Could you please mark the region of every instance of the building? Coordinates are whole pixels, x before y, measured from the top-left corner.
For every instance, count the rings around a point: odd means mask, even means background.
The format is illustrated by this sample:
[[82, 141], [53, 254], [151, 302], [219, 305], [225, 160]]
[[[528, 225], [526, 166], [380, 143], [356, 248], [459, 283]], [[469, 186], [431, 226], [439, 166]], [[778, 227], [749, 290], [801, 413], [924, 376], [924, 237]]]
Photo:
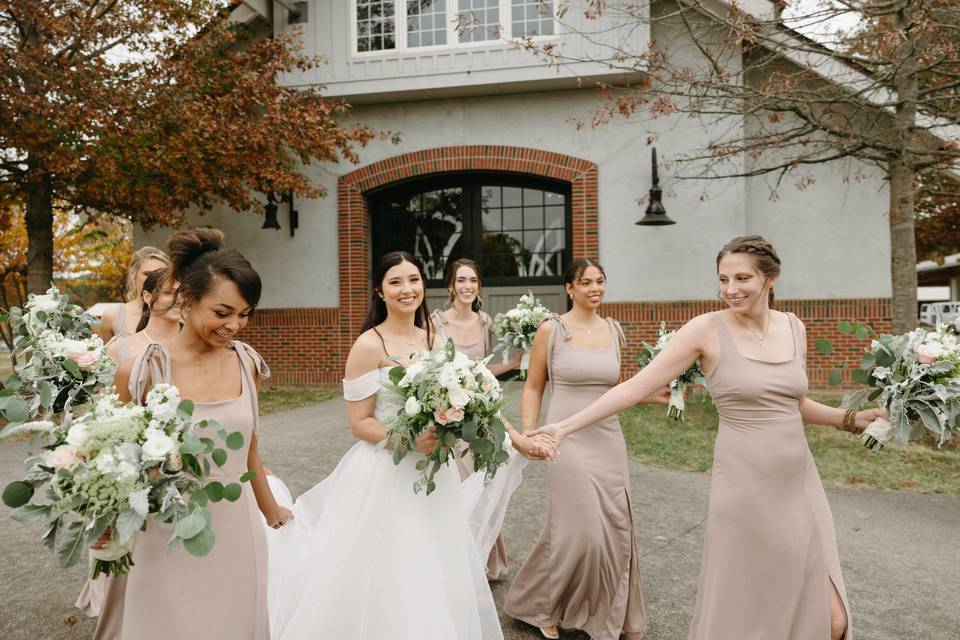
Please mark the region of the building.
[[[369, 300], [371, 258], [391, 249], [409, 249], [426, 262], [433, 302], [446, 299], [441, 281], [445, 260], [465, 255], [482, 264], [488, 310], [495, 312], [512, 305], [519, 294], [529, 289], [558, 311], [564, 308], [559, 272], [572, 257], [599, 258], [609, 278], [604, 312], [622, 321], [629, 341], [623, 361], [630, 366], [641, 341], [654, 339], [660, 320], [673, 327], [697, 314], [717, 308], [715, 272], [716, 251], [734, 235], [761, 233], [778, 248], [785, 268], [776, 289], [779, 309], [793, 311], [808, 324], [808, 340], [830, 336], [842, 353], [853, 355], [861, 346], [834, 332], [837, 321], [855, 319], [888, 329], [891, 313], [890, 259], [886, 185], [877, 169], [847, 161], [816, 168], [816, 182], [802, 190], [786, 185], [774, 200], [764, 179], [729, 180], [704, 198], [704, 185], [669, 182], [669, 158], [695, 148], [709, 124], [668, 117], [641, 124], [629, 121], [578, 130], [570, 121], [589, 118], [599, 104], [597, 92], [578, 83], [577, 76], [617, 81], [603, 66], [587, 63], [555, 70], [496, 36], [528, 36], [589, 55], [588, 44], [581, 36], [565, 33], [553, 16], [540, 14], [536, 0], [310, 0], [306, 2], [243, 0], [231, 15], [266, 34], [284, 32], [299, 22], [306, 53], [323, 56], [329, 63], [284, 80], [295, 85], [324, 85], [327, 95], [347, 99], [357, 121], [401, 135], [401, 142], [379, 141], [360, 151], [360, 164], [314, 165], [305, 170], [330, 194], [322, 200], [294, 202], [300, 225], [292, 235], [285, 204], [280, 204], [280, 231], [260, 228], [264, 219], [219, 208], [199, 221], [225, 230], [230, 245], [242, 251], [263, 275], [265, 286], [261, 307], [244, 336], [268, 359], [278, 384], [339, 382], [349, 347], [357, 334]], [[654, 134], [667, 186], [664, 201], [674, 226], [645, 227], [634, 224], [644, 213], [637, 201], [651, 188], [650, 136]], [[823, 385], [838, 356], [824, 357], [809, 349], [810, 382]], [[630, 38], [633, 47], [676, 35], [611, 29], [602, 37]], [[136, 242], [162, 244], [163, 230], [138, 234]], [[466, 9], [472, 16], [469, 27], [457, 30], [455, 16]], [[855, 170], [864, 177], [858, 182], [843, 179]]]

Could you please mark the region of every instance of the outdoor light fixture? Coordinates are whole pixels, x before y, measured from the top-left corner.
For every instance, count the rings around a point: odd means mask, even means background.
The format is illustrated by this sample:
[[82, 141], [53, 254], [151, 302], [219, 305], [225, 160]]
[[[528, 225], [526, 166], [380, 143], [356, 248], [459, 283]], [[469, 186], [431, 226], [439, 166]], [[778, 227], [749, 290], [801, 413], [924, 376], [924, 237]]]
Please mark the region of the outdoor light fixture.
[[643, 217], [635, 223], [636, 225], [647, 226], [659, 226], [676, 224], [676, 222], [669, 218], [661, 201], [662, 191], [659, 186], [658, 165], [657, 161], [656, 148], [652, 148], [652, 185], [649, 196], [649, 201]]
[[291, 238], [295, 236], [295, 231], [299, 226], [299, 212], [294, 207], [294, 197], [292, 191], [289, 191], [281, 197], [281, 202], [285, 202], [289, 204], [289, 225]]
[[265, 219], [261, 229], [272, 229], [279, 230], [281, 227], [278, 221], [277, 216], [278, 207], [273, 191], [267, 193], [267, 202], [265, 206]]

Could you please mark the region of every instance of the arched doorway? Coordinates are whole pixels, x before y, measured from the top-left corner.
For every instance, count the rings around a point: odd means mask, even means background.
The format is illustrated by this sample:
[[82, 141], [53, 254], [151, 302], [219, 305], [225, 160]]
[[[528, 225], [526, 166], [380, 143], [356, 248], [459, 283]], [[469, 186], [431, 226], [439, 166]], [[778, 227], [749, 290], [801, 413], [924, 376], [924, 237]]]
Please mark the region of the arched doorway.
[[471, 258], [480, 265], [483, 273], [485, 308], [492, 315], [513, 306], [521, 293], [531, 290], [550, 307], [561, 311], [565, 306], [560, 284], [562, 271], [572, 258], [570, 183], [541, 177], [505, 172], [461, 172], [429, 175], [386, 185], [366, 193], [370, 213], [371, 247], [373, 257], [396, 249], [408, 251], [421, 260], [425, 269], [431, 306], [436, 308], [447, 302], [443, 281], [448, 263], [462, 257]]

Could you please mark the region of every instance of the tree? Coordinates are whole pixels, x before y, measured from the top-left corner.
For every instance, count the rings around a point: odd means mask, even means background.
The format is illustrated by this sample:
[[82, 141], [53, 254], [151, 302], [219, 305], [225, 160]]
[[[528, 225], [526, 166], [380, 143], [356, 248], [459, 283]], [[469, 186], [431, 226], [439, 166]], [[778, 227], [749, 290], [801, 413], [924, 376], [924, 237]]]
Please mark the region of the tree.
[[[641, 3], [589, 0], [585, 17], [598, 21], [596, 32], [579, 31], [598, 53], [586, 59], [567, 57], [562, 47], [528, 41], [520, 43], [556, 65], [583, 61], [600, 62], [624, 72], [625, 79], [641, 77], [639, 82], [602, 86], [607, 100], [593, 119], [596, 124], [621, 116], [686, 114], [716, 123], [701, 149], [675, 160], [679, 178], [717, 178], [775, 176], [777, 185], [789, 175], [803, 185], [811, 166], [852, 157], [882, 168], [888, 179], [894, 331], [901, 332], [916, 326], [915, 180], [919, 177], [957, 169], [960, 158], [960, 52], [957, 26], [960, 22], [960, 6], [953, 0], [824, 0], [799, 3], [790, 13], [784, 12], [785, 2], [751, 4], [752, 14], [735, 2], [713, 0]], [[647, 26], [662, 38], [641, 51], [603, 37], [603, 20]], [[677, 42], [693, 42], [692, 50], [677, 51]], [[838, 24], [856, 25], [844, 30]]]
[[[129, 223], [104, 217], [86, 220], [58, 209], [54, 217], [54, 282], [61, 291], [71, 296], [71, 301], [86, 307], [97, 301], [121, 299], [132, 249]], [[13, 306], [23, 307], [27, 299], [27, 233], [22, 209], [12, 207], [0, 215], [0, 317]], [[0, 320], [0, 336], [12, 354], [13, 348], [10, 325]]]
[[286, 88], [277, 81], [287, 73], [305, 70], [319, 62], [300, 53], [295, 34], [255, 40], [226, 20], [227, 2], [212, 0], [0, 0], [0, 56], [4, 60], [0, 85], [0, 201], [23, 204], [28, 239], [27, 278], [30, 292], [46, 290], [53, 276], [53, 220], [56, 207], [79, 216], [116, 215], [144, 225], [176, 223], [187, 209], [206, 211], [219, 202], [241, 211], [258, 206], [257, 192], [290, 191], [306, 198], [324, 195], [301, 170], [312, 161], [355, 160], [354, 145], [367, 143], [374, 135], [367, 127], [345, 124], [347, 105], [324, 99], [317, 88]]
[[916, 231], [918, 260], [933, 260], [940, 261], [946, 256], [960, 252], [960, 184], [955, 179], [941, 175], [924, 176], [917, 186], [917, 222]]

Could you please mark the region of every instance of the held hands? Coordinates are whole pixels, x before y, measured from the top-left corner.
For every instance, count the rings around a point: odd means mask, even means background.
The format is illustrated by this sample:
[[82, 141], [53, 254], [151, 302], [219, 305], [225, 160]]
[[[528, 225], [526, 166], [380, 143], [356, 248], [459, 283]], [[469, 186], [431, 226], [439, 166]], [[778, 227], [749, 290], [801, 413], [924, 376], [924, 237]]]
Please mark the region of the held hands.
[[552, 438], [548, 436], [536, 435], [526, 435], [517, 433], [513, 440], [514, 448], [525, 458], [533, 461], [549, 459], [552, 461], [556, 461], [556, 447]]
[[527, 436], [549, 436], [553, 441], [555, 451], [559, 449], [563, 440], [566, 436], [566, 433], [560, 428], [558, 424], [554, 423], [543, 426], [530, 432]]

